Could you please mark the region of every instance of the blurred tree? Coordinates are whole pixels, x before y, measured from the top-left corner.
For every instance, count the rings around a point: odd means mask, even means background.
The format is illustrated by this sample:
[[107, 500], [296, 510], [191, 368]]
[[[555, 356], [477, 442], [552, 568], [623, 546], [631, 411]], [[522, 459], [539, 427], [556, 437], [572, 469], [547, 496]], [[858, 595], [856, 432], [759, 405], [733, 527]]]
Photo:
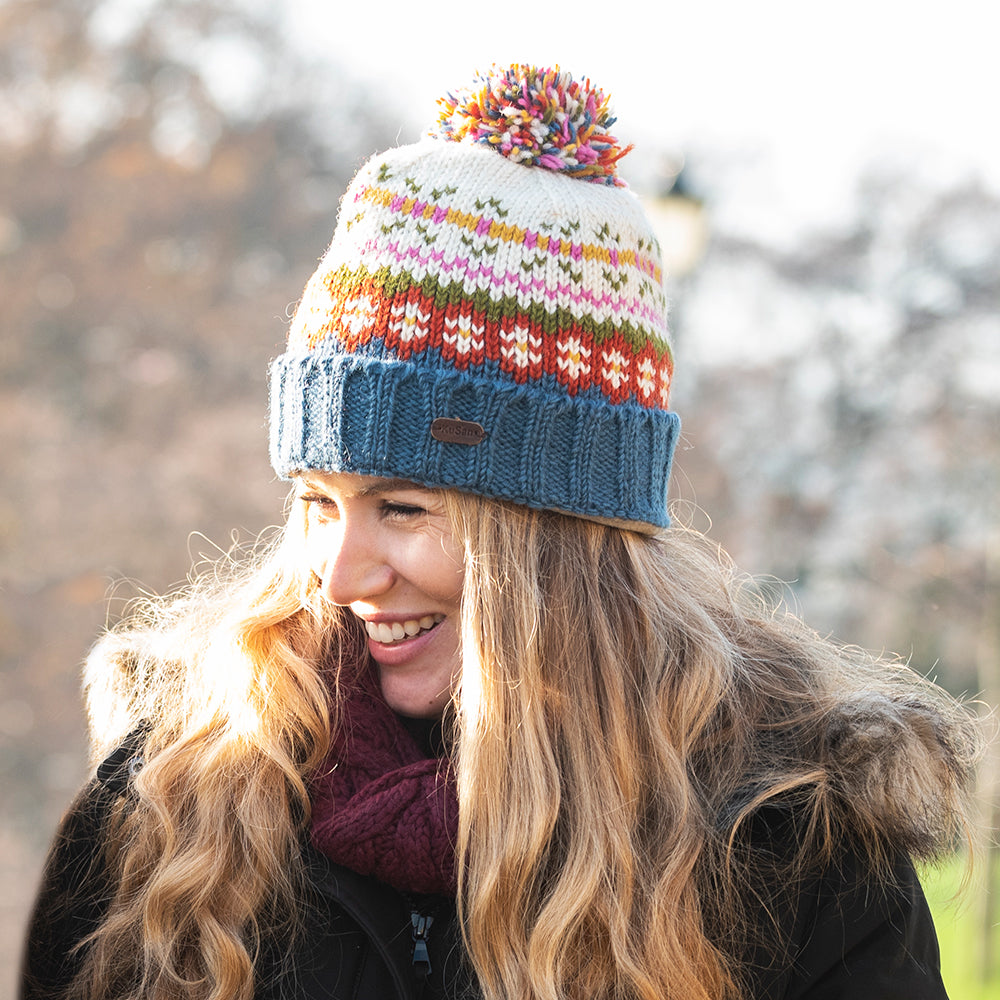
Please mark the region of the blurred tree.
[[[38, 476], [63, 482], [41, 495], [75, 498], [72, 508], [93, 533], [101, 509], [146, 482], [144, 504], [111, 521], [114, 531], [73, 552], [80, 565], [91, 565], [96, 551], [125, 553], [124, 571], [161, 574], [165, 565], [157, 529], [163, 521], [217, 531], [259, 513], [260, 495], [236, 490], [235, 507], [216, 513], [226, 478], [244, 466], [248, 450], [264, 469], [261, 435], [265, 362], [279, 347], [290, 291], [301, 286], [331, 231], [336, 204], [360, 148], [390, 142], [390, 128], [361, 106], [362, 95], [332, 74], [303, 64], [281, 35], [275, 5], [177, 0], [55, 0], [44, 6], [14, 1], [0, 8], [0, 133], [4, 214], [0, 230], [6, 329], [0, 361], [4, 422], [12, 507], [28, 520], [19, 535], [30, 540], [30, 557], [17, 568], [36, 582], [70, 573], [52, 502], [24, 502], [38, 492]], [[143, 452], [178, 448], [170, 490], [149, 489]], [[208, 422], [241, 405], [256, 414], [245, 436], [235, 426], [226, 441], [204, 433]], [[136, 530], [135, 544], [115, 545], [115, 537]], [[57, 461], [38, 461], [48, 443]], [[85, 480], [68, 488], [67, 476]]]
[[[227, 548], [234, 528], [252, 536], [280, 519], [284, 486], [273, 479], [266, 453], [266, 364], [281, 348], [289, 306], [331, 235], [338, 199], [360, 156], [394, 141], [400, 123], [365, 105], [365, 94], [331, 68], [306, 64], [281, 34], [281, 4], [207, 0], [8, 0], [0, 5], [0, 296], [4, 304], [0, 342], [0, 452], [3, 456], [0, 533], [0, 735], [4, 827], [0, 831], [0, 872], [12, 891], [0, 904], [0, 968], [13, 970], [24, 912], [47, 837], [85, 766], [77, 664], [106, 617], [112, 580], [135, 579], [156, 592], [183, 578], [204, 543], [188, 541], [192, 530]], [[137, 587], [117, 585], [114, 593], [131, 597]]]
[[994, 306], [1000, 295], [1000, 201], [976, 183], [957, 189], [924, 188], [905, 175], [889, 178], [869, 177], [860, 184], [857, 219], [835, 238], [818, 236], [790, 250], [763, 246], [716, 232], [679, 315], [678, 407], [686, 414], [686, 437], [697, 446], [680, 457], [700, 503], [715, 520], [715, 532], [747, 568], [769, 572], [788, 582], [809, 619], [836, 634], [880, 649], [886, 643], [936, 671], [956, 690], [976, 691], [976, 645], [986, 601], [986, 539], [994, 528], [1000, 451], [1000, 325]]
[[[713, 533], [744, 567], [787, 581], [791, 597], [813, 625], [873, 649], [897, 650], [952, 690], [981, 699], [987, 712], [1000, 706], [1000, 519], [1000, 316], [1000, 199], [974, 180], [955, 186], [929, 184], [911, 171], [870, 174], [859, 183], [857, 215], [836, 238], [821, 235], [784, 250], [715, 232], [703, 263], [690, 279], [678, 323], [677, 407], [686, 417], [680, 491], [714, 518]], [[1000, 761], [994, 744], [980, 772], [984, 828], [995, 831], [1000, 811]], [[995, 896], [981, 895], [983, 980], [996, 972], [999, 950]], [[991, 841], [985, 884], [996, 884], [1000, 855]]]

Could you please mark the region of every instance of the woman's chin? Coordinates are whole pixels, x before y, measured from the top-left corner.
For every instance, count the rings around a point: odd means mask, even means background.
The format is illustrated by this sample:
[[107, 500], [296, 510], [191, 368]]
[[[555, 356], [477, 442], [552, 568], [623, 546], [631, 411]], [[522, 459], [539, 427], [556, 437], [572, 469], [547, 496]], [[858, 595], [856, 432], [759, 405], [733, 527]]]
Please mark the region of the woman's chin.
[[450, 617], [435, 628], [411, 639], [392, 644], [383, 644], [369, 638], [369, 650], [378, 671], [381, 690], [386, 702], [397, 714], [414, 718], [439, 718], [450, 699], [460, 671], [459, 640]]
[[426, 683], [415, 685], [402, 678], [392, 676], [390, 671], [380, 668], [380, 685], [384, 699], [391, 709], [399, 715], [411, 718], [437, 718], [441, 716], [451, 697], [450, 687], [446, 685], [442, 689], [437, 686], [429, 689]]

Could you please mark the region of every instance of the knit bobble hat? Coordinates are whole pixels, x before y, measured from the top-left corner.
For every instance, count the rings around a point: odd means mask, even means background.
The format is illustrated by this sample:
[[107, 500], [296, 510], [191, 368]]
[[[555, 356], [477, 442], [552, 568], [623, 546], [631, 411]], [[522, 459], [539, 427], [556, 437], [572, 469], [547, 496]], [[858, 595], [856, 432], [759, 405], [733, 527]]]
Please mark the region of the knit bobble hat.
[[556, 69], [514, 66], [484, 74], [471, 89], [441, 99], [438, 125], [419, 141], [375, 156], [360, 169], [344, 196], [332, 243], [306, 288], [288, 334], [287, 350], [271, 367], [271, 460], [280, 477], [311, 470], [397, 477], [649, 531], [667, 525], [666, 488], [680, 420], [667, 408], [673, 368], [658, 243], [638, 201], [617, 176], [617, 161], [625, 152], [608, 130], [613, 123], [603, 92]]

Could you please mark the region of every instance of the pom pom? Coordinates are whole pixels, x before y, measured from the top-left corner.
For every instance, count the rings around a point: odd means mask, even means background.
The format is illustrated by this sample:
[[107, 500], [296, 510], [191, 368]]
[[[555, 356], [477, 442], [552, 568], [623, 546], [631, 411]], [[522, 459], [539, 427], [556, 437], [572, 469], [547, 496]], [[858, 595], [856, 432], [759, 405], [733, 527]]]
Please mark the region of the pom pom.
[[437, 125], [429, 134], [442, 138], [488, 145], [514, 162], [557, 171], [592, 182], [624, 187], [625, 183], [616, 176], [617, 161], [633, 147], [621, 147], [608, 130], [616, 120], [609, 112], [608, 100], [602, 91], [591, 86], [589, 79], [579, 82], [557, 67], [543, 69], [525, 65], [513, 65], [507, 68], [495, 67], [475, 81], [472, 87], [439, 99], [440, 110]]

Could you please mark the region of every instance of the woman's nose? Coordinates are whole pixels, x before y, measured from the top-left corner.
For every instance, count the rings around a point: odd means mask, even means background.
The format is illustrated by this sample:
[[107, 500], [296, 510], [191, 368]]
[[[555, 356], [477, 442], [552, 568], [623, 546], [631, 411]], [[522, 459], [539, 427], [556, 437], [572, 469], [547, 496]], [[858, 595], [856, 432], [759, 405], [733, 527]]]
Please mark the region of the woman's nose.
[[381, 548], [368, 532], [344, 522], [335, 533], [337, 537], [329, 539], [330, 549], [322, 555], [319, 570], [322, 593], [328, 600], [337, 605], [346, 606], [382, 595], [390, 589], [395, 581], [395, 572], [383, 554]]

